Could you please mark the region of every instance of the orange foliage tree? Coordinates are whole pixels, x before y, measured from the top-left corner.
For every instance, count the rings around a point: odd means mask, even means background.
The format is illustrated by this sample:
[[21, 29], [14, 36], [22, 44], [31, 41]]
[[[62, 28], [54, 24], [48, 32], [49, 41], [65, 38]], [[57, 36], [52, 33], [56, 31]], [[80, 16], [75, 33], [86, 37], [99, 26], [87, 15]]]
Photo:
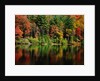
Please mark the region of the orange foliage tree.
[[52, 27], [51, 25], [50, 32], [50, 37], [53, 37], [59, 30], [57, 26], [53, 25]]
[[23, 33], [18, 26], [15, 28], [16, 39], [17, 38], [23, 37], [22, 36]]
[[18, 38], [23, 37], [23, 39], [26, 35], [30, 34], [31, 28], [30, 23], [26, 15], [16, 15], [15, 18], [15, 31], [16, 37], [20, 37]]

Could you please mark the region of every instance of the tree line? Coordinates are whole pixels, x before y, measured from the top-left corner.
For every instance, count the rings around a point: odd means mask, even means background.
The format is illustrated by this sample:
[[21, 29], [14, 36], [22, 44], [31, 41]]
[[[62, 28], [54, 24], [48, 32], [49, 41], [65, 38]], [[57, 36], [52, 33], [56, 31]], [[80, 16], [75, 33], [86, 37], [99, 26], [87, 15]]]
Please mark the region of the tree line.
[[33, 43], [37, 42], [35, 43], [41, 43], [39, 44], [44, 43], [42, 44], [49, 43], [64, 44], [69, 43], [67, 44], [72, 44], [78, 41], [82, 43], [83, 43], [84, 39], [84, 15], [15, 15], [15, 36], [16, 42], [19, 42], [20, 44], [19, 40], [23, 39], [27, 40], [26, 39], [30, 42]]

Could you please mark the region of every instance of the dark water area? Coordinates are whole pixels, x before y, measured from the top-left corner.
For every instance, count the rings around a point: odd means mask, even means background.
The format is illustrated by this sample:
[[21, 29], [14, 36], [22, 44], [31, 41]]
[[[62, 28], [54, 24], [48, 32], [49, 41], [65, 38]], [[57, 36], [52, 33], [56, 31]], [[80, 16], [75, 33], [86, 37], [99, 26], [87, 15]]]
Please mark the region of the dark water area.
[[51, 45], [51, 46], [46, 45], [42, 46], [36, 46], [20, 45], [16, 45], [15, 52], [15, 65], [84, 65], [84, 48], [82, 46], [78, 47], [70, 46], [62, 46], [58, 45], [57, 47], [57, 45], [55, 46]]

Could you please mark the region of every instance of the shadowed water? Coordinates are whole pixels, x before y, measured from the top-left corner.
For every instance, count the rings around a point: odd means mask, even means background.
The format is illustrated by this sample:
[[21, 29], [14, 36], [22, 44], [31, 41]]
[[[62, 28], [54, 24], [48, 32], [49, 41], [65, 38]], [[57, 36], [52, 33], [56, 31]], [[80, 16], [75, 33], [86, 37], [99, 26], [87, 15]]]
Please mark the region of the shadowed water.
[[15, 54], [15, 64], [18, 65], [84, 65], [84, 51], [83, 47], [66, 46], [62, 46], [58, 45], [57, 47], [57, 45], [55, 46], [51, 45], [53, 46], [46, 46], [48, 45], [42, 46], [36, 46], [20, 45], [16, 45]]

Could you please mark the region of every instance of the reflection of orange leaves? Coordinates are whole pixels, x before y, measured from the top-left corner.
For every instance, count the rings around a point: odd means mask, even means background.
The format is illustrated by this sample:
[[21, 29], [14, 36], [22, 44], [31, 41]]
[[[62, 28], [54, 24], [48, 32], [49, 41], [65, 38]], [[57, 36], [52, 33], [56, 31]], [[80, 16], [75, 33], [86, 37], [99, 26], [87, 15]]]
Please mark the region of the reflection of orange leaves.
[[37, 46], [34, 50], [35, 57], [36, 56], [38, 56], [38, 50]]
[[22, 56], [22, 50], [20, 49], [21, 50], [17, 50], [15, 56], [15, 62], [17, 63]]
[[25, 60], [24, 59], [23, 64], [30, 64], [30, 53], [28, 51], [24, 50], [23, 51], [23, 52]]
[[74, 53], [72, 59], [73, 57], [73, 59], [74, 61], [76, 57]]
[[[28, 53], [24, 50], [22, 51], [22, 49], [18, 50], [16, 50], [15, 59], [16, 64], [17, 63], [24, 64], [30, 64], [30, 54]], [[23, 52], [24, 51], [24, 54]]]
[[50, 58], [50, 64], [54, 64], [57, 63], [58, 59], [57, 55], [52, 55], [51, 53]]
[[80, 62], [81, 60], [81, 54], [79, 52], [77, 55], [77, 62]]
[[63, 56], [63, 51], [61, 47], [60, 46], [59, 53], [58, 52], [57, 57], [62, 58]]
[[77, 54], [76, 57], [77, 64], [78, 63], [82, 63], [82, 57], [83, 59], [82, 55], [84, 50], [82, 49], [80, 49]]
[[26, 64], [30, 64], [30, 54], [25, 54], [25, 60], [26, 58], [25, 63]]

